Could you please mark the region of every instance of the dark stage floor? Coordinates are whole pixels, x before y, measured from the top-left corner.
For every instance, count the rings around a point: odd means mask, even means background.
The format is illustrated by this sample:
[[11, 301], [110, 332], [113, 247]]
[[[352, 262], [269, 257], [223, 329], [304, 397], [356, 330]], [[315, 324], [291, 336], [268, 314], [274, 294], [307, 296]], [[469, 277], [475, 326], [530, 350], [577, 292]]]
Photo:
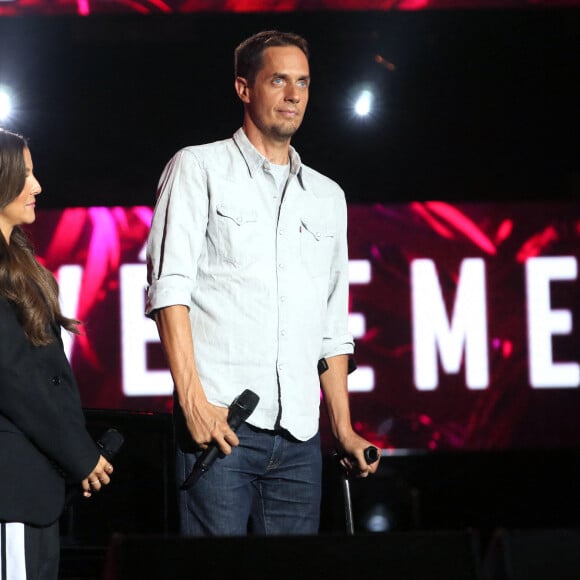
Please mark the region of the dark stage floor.
[[279, 578], [344, 578], [362, 574], [398, 579], [487, 580], [572, 580], [580, 575], [580, 503], [576, 500], [580, 481], [580, 450], [553, 450], [383, 455], [379, 472], [373, 478], [349, 480], [355, 534], [347, 534], [342, 474], [330, 452], [325, 460], [321, 534], [313, 538], [217, 538], [204, 540], [184, 540], [177, 537], [175, 498], [173, 488], [170, 415], [96, 411], [87, 411], [89, 427], [96, 435], [112, 424], [125, 433], [125, 444], [115, 460], [115, 482], [90, 501], [73, 501], [61, 519], [62, 549], [62, 580], [94, 580], [124, 578], [229, 578], [236, 570], [245, 577], [262, 578], [275, 567]]

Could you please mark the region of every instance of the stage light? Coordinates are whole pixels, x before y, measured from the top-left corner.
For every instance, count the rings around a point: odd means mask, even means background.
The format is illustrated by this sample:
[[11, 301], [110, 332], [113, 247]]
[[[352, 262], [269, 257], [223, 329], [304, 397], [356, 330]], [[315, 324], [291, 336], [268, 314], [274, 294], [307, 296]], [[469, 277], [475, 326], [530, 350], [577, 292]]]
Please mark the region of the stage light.
[[387, 506], [381, 502], [373, 506], [365, 513], [362, 524], [365, 531], [375, 533], [379, 533], [391, 531], [395, 526], [394, 516]]
[[3, 122], [9, 119], [12, 111], [12, 102], [11, 97], [8, 91], [0, 86], [0, 122]]
[[379, 81], [371, 80], [362, 80], [355, 83], [349, 87], [345, 96], [343, 109], [345, 118], [353, 129], [359, 131], [366, 131], [378, 128], [382, 126], [384, 128], [386, 109], [385, 92]]
[[358, 95], [354, 103], [354, 110], [357, 115], [361, 117], [365, 117], [372, 112], [373, 96], [372, 92], [368, 89], [363, 89]]

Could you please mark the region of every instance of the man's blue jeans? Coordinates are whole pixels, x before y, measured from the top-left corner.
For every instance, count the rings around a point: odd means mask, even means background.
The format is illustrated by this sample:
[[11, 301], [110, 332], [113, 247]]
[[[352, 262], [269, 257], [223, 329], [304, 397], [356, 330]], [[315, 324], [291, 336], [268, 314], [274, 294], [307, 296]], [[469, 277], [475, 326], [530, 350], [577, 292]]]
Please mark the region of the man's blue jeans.
[[[186, 536], [246, 535], [250, 533], [258, 535], [312, 535], [318, 533], [320, 517], [322, 462], [319, 434], [305, 442], [298, 441], [286, 434], [255, 429], [244, 423], [236, 430], [241, 445], [232, 449], [231, 455], [217, 458], [208, 470], [187, 490], [179, 490], [179, 504], [181, 533]], [[176, 463], [177, 485], [181, 484], [191, 472], [198, 454], [185, 453], [178, 448]]]

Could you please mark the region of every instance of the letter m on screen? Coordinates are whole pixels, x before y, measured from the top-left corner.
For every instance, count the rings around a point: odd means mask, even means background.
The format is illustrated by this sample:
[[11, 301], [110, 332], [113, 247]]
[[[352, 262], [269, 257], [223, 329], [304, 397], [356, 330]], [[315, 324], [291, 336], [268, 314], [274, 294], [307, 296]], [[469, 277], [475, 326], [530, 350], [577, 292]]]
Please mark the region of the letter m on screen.
[[415, 386], [420, 390], [434, 390], [439, 384], [439, 361], [443, 372], [450, 374], [458, 374], [464, 362], [466, 386], [471, 389], [483, 389], [489, 385], [489, 376], [485, 268], [485, 262], [479, 258], [463, 259], [460, 266], [450, 319], [447, 312], [444, 297], [434, 261], [429, 259], [419, 259], [411, 261], [411, 293], [414, 379]]

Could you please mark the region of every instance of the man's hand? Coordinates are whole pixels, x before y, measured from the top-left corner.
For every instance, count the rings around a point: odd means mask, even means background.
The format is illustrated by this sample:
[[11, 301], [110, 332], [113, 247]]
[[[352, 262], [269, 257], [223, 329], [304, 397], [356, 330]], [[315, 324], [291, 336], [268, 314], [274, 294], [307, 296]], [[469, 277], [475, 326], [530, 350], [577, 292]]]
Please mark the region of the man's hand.
[[380, 462], [381, 450], [353, 431], [348, 436], [340, 441], [339, 460], [340, 464], [347, 473], [353, 473], [358, 477], [367, 477], [368, 475], [376, 473]]

